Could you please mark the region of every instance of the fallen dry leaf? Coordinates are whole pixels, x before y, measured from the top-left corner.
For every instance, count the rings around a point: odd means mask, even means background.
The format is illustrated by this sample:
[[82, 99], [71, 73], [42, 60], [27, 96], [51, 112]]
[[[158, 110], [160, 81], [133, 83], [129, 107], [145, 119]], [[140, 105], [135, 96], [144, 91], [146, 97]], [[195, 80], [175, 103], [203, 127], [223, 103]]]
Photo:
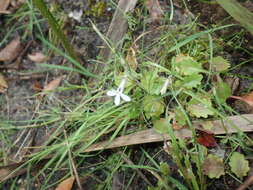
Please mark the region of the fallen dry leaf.
[[130, 68], [134, 70], [138, 69], [137, 68], [138, 63], [136, 57], [136, 53], [135, 48], [131, 47], [130, 47], [127, 53], [126, 60], [129, 65]]
[[58, 77], [51, 81], [46, 85], [44, 86], [43, 91], [43, 92], [55, 90], [60, 84], [61, 80], [65, 77], [63, 76], [59, 76], [61, 77]]
[[0, 73], [0, 93], [4, 93], [8, 87], [8, 85], [3, 75]]
[[149, 11], [150, 14], [153, 21], [156, 22], [160, 22], [161, 19], [163, 15], [164, 14], [162, 8], [161, 10], [160, 4], [158, 0], [147, 0], [146, 2], [146, 6]]
[[33, 54], [28, 54], [28, 58], [32, 61], [38, 63], [44, 62], [49, 58], [47, 56], [40, 52], [37, 52]]
[[234, 77], [226, 76], [224, 81], [228, 84], [231, 89], [233, 95], [235, 92], [236, 92], [240, 84], [240, 80], [239, 77], [233, 76]]
[[70, 177], [66, 179], [59, 184], [55, 190], [71, 190], [75, 179], [74, 177]]
[[232, 98], [240, 100], [245, 102], [251, 106], [253, 107], [253, 91], [249, 92], [251, 93], [241, 96], [230, 96], [230, 98]]
[[0, 13], [5, 13], [6, 12], [8, 7], [10, 4], [10, 0], [0, 0]]
[[19, 54], [22, 48], [21, 41], [20, 43], [20, 38], [18, 37], [14, 39], [6, 46], [6, 47], [1, 50], [0, 51], [0, 61], [4, 61], [9, 62], [13, 61]]
[[199, 137], [197, 138], [197, 142], [202, 145], [206, 147], [213, 147], [217, 146], [217, 144], [213, 134], [205, 132], [206, 131], [199, 131]]
[[181, 130], [184, 126], [179, 124], [176, 122], [175, 121], [172, 125], [173, 129], [176, 130]]
[[36, 92], [41, 92], [43, 89], [42, 85], [38, 82], [40, 81], [35, 80], [32, 85], [32, 89]]
[[225, 174], [224, 169], [224, 165], [223, 160], [219, 157], [213, 154], [209, 154], [205, 160], [204, 161], [203, 166], [203, 170], [204, 174], [208, 176], [210, 178], [219, 178], [220, 176]]

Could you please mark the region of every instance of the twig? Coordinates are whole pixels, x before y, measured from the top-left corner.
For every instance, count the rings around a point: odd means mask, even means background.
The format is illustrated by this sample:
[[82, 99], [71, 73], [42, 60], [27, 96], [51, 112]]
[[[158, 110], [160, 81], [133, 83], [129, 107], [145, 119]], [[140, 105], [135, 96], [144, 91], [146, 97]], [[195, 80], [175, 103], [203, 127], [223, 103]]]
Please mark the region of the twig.
[[[165, 140], [169, 140], [170, 136], [169, 135], [157, 133], [153, 128], [141, 131], [128, 135], [119, 137], [113, 140], [112, 142], [108, 141], [99, 142], [99, 143], [91, 145], [90, 147], [84, 150], [84, 152], [88, 152], [100, 150], [107, 149], [115, 148], [125, 146], [140, 144], [156, 142], [161, 142]], [[241, 132], [239, 131], [248, 132], [253, 131], [253, 114], [244, 114], [246, 115], [234, 116], [229, 117], [225, 120], [218, 120], [212, 121], [214, 127], [210, 130], [210, 132], [216, 135], [223, 134]], [[192, 131], [188, 128], [183, 128], [183, 129], [175, 131], [175, 136], [178, 138], [188, 138], [192, 137]], [[197, 129], [202, 129], [198, 126], [201, 126], [201, 121], [195, 121], [197, 122], [193, 122], [193, 126]]]
[[[124, 15], [128, 12], [130, 12], [134, 9], [137, 2], [137, 0], [130, 0], [132, 1], [124, 0], [120, 0], [119, 2], [108, 30], [106, 36], [114, 46], [116, 48], [119, 46], [122, 41], [122, 39], [124, 36], [127, 30], [128, 25], [127, 20]], [[111, 51], [109, 47], [106, 47], [100, 51], [99, 55], [103, 58], [103, 62], [105, 62], [109, 59], [111, 55]], [[97, 74], [102, 74], [102, 73], [104, 70], [104, 66], [103, 64], [99, 64], [94, 70], [94, 73]]]
[[240, 186], [240, 187], [235, 190], [244, 190], [253, 183], [253, 175], [249, 177], [248, 177], [246, 181], [241, 185]]

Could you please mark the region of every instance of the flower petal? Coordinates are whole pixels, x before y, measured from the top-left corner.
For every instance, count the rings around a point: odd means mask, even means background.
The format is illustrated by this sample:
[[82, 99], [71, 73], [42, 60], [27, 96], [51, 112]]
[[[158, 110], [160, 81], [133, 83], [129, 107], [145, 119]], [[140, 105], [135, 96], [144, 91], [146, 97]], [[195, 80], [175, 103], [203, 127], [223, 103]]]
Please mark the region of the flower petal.
[[124, 77], [121, 81], [121, 82], [117, 90], [121, 93], [124, 91], [125, 84], [126, 82], [126, 78]]
[[121, 95], [120, 93], [121, 98], [125, 101], [127, 102], [131, 101], [131, 98], [128, 96], [122, 93]]
[[163, 85], [161, 90], [160, 91], [161, 95], [164, 95], [166, 92], [168, 87], [171, 83], [171, 78], [167, 78]]
[[117, 107], [120, 103], [120, 94], [117, 94], [115, 97], [114, 102]]
[[113, 89], [114, 90], [111, 90], [106, 93], [108, 97], [109, 96], [115, 96], [119, 93], [117, 91]]

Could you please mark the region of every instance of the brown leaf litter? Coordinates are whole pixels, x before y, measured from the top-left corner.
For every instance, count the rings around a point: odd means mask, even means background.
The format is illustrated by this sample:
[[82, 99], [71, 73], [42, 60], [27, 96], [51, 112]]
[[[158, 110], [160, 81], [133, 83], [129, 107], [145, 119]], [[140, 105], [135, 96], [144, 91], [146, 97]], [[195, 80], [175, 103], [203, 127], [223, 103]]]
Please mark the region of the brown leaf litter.
[[20, 37], [17, 37], [14, 39], [7, 45], [2, 49], [0, 51], [0, 61], [6, 62], [10, 62], [17, 58], [22, 49], [21, 40], [20, 42]]
[[8, 87], [8, 85], [3, 75], [0, 73], [0, 93], [2, 93], [6, 92], [6, 91]]

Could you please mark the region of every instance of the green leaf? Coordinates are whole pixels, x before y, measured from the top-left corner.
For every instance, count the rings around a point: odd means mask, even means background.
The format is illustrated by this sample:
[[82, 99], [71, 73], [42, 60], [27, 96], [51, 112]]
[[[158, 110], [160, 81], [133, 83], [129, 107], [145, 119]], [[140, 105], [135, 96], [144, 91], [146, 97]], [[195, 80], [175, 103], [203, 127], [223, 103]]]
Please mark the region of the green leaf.
[[211, 61], [211, 67], [213, 71], [220, 72], [227, 70], [230, 66], [230, 63], [222, 57], [220, 56], [216, 56], [218, 57], [214, 57]]
[[[114, 79], [115, 82], [114, 82], [117, 87], [119, 86], [122, 80], [122, 79], [126, 77], [126, 74], [122, 72], [120, 73], [115, 74]], [[125, 88], [127, 92], [127, 89], [129, 89], [135, 85], [133, 83], [129, 78], [128, 76], [126, 79]]]
[[132, 106], [128, 109], [129, 111], [128, 112], [129, 114], [128, 115], [129, 119], [135, 119], [139, 117], [141, 113], [141, 109], [140, 105], [136, 103], [132, 103]]
[[160, 133], [168, 133], [168, 128], [172, 126], [171, 125], [168, 119], [162, 118], [161, 118], [158, 120], [153, 121], [153, 125], [155, 130]]
[[164, 108], [165, 106], [162, 98], [156, 96], [152, 96], [148, 95], [149, 96], [144, 97], [143, 103], [144, 107], [144, 111], [147, 118], [155, 117], [159, 117], [164, 111]]
[[141, 84], [142, 88], [148, 92], [150, 94], [155, 95], [159, 95], [163, 85], [166, 79], [163, 77], [159, 77], [158, 75], [158, 71], [156, 70], [152, 71], [147, 71], [143, 72], [141, 80]]
[[177, 80], [175, 83], [175, 86], [178, 87], [184, 87], [189, 89], [191, 88], [195, 88], [202, 83], [201, 82], [201, 81], [203, 77], [201, 74], [194, 74], [192, 75], [191, 75], [184, 77], [182, 81]]
[[180, 54], [174, 59], [173, 59], [172, 63], [175, 69], [179, 74], [184, 75], [189, 75], [198, 74], [198, 73], [203, 71], [201, 64], [196, 61], [191, 57], [186, 55]]
[[219, 178], [220, 176], [225, 174], [224, 169], [224, 165], [223, 160], [219, 157], [213, 154], [209, 154], [205, 160], [204, 161], [203, 168], [204, 174], [208, 176], [210, 178]]
[[175, 118], [177, 123], [182, 126], [186, 124], [187, 120], [187, 119], [184, 113], [183, 112], [180, 108], [181, 107], [176, 107], [174, 110]]
[[228, 98], [232, 95], [232, 91], [230, 87], [227, 83], [223, 82], [219, 82], [217, 85], [216, 90], [216, 95], [219, 100], [223, 103], [226, 102], [227, 98]]
[[191, 115], [196, 117], [198, 118], [202, 117], [207, 118], [209, 114], [210, 115], [213, 115], [214, 113], [210, 108], [212, 107], [212, 103], [210, 97], [204, 96], [199, 94], [198, 99], [192, 98], [188, 103], [187, 109], [190, 113]]
[[163, 175], [169, 175], [170, 173], [170, 168], [168, 164], [164, 162], [161, 162], [160, 165], [160, 171], [161, 171]]
[[243, 178], [242, 177], [247, 175], [248, 171], [250, 170], [249, 166], [249, 162], [245, 159], [244, 155], [237, 152], [234, 152], [230, 158], [230, 160], [229, 164], [231, 168], [231, 171], [236, 174], [239, 178]]

